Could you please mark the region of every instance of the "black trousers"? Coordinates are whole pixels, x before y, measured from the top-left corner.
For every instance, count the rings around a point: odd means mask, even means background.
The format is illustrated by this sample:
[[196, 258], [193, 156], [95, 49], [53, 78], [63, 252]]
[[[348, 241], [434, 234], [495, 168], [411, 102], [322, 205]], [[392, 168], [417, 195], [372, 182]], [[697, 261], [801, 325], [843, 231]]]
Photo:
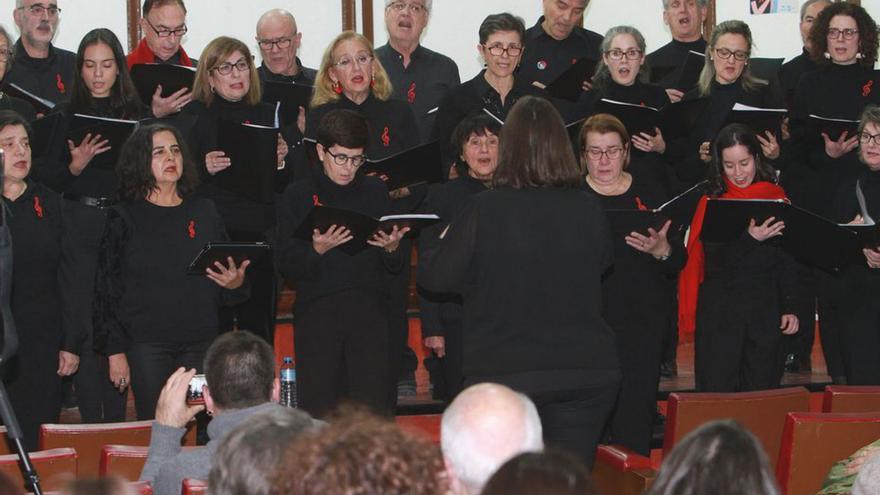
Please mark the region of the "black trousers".
[[847, 303], [843, 296], [847, 286], [843, 277], [826, 273], [817, 269], [814, 273], [816, 277], [817, 291], [817, 309], [819, 317], [819, 335], [828, 372], [831, 377], [845, 376], [846, 372], [843, 361], [843, 355], [841, 339], [846, 313], [841, 306]]
[[352, 289], [322, 297], [296, 308], [294, 336], [297, 364], [297, 390], [299, 406], [315, 417], [323, 417], [342, 401], [348, 400], [366, 405], [379, 414], [390, 415], [395, 411], [389, 389], [392, 385], [389, 364], [391, 352], [385, 295], [369, 293], [359, 289]]
[[160, 393], [168, 378], [177, 368], [182, 367], [189, 369], [194, 368], [201, 374], [204, 355], [211, 342], [206, 340], [188, 343], [132, 343], [126, 353], [131, 373], [131, 385], [135, 398], [135, 404], [138, 420], [154, 419], [156, 406]]
[[5, 365], [3, 377], [12, 407], [24, 435], [23, 443], [28, 451], [38, 450], [39, 429], [42, 423], [58, 423], [61, 404], [61, 378], [56, 373], [58, 366], [58, 355], [57, 346], [47, 342], [32, 342], [25, 338], [20, 338], [19, 353]]
[[[250, 286], [251, 296], [245, 301], [237, 305], [220, 308], [220, 327], [222, 332], [229, 331], [236, 327], [242, 330], [247, 330], [265, 339], [272, 346], [274, 342], [275, 318], [279, 284], [273, 260], [273, 256], [270, 251], [257, 262], [250, 265], [247, 270], [246, 277]], [[235, 231], [229, 231], [230, 240], [237, 241], [247, 241], [254, 242], [267, 240], [263, 234]]]
[[434, 398], [443, 401], [448, 405], [458, 394], [462, 390], [464, 378], [463, 373], [463, 334], [462, 321], [452, 323], [444, 322], [445, 355], [442, 359], [432, 355], [425, 359], [425, 365], [429, 372], [434, 386]]
[[612, 443], [622, 445], [644, 455], [649, 455], [659, 382], [659, 367], [662, 355], [666, 324], [666, 317], [656, 324], [650, 325], [627, 324], [609, 321], [610, 325], [615, 329], [617, 348], [622, 377], [620, 390], [611, 418], [609, 431]]
[[783, 370], [781, 347], [780, 313], [776, 304], [773, 284], [755, 284], [772, 287], [764, 291], [757, 287], [721, 287], [719, 283], [704, 283], [700, 290], [695, 337], [695, 374], [697, 390], [703, 392], [727, 392], [769, 389], [779, 386]]
[[399, 248], [403, 259], [403, 268], [396, 274], [391, 276], [388, 297], [388, 319], [391, 342], [392, 355], [390, 357], [390, 372], [389, 376], [393, 386], [390, 390], [392, 399], [396, 405], [397, 393], [397, 384], [400, 378], [411, 378], [418, 365], [418, 359], [408, 345], [409, 329], [409, 324], [407, 312], [409, 300], [409, 289], [411, 274], [412, 240], [407, 238], [402, 240]]
[[783, 336], [783, 355], [793, 354], [799, 359], [809, 358], [814, 343], [816, 311], [816, 295], [817, 291], [815, 269], [801, 263], [797, 263], [798, 292], [795, 298], [795, 313], [799, 321], [799, 331], [795, 335]]
[[847, 384], [854, 385], [880, 385], [880, 301], [877, 296], [880, 285], [873, 275], [857, 272], [854, 277], [848, 276], [848, 289], [841, 307], [843, 316], [840, 341]]
[[106, 218], [106, 210], [90, 207], [74, 201], [66, 200], [63, 204], [65, 219], [74, 231], [69, 249], [71, 274], [65, 278], [71, 280], [67, 304], [71, 305], [69, 314], [74, 315], [72, 325], [77, 333], [86, 337], [81, 351], [79, 368], [74, 378], [82, 421], [86, 423], [125, 421], [126, 394], [118, 392], [110, 382], [106, 357], [98, 355], [94, 350], [92, 335], [92, 307], [98, 252]]

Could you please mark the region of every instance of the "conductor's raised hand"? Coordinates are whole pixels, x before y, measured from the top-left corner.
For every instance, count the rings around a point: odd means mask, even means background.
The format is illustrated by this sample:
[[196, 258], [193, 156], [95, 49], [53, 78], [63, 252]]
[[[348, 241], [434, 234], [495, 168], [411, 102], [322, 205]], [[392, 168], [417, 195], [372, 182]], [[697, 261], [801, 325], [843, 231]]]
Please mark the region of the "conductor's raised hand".
[[155, 421], [159, 424], [175, 428], [183, 428], [201, 411], [206, 407], [202, 404], [192, 405], [187, 404], [186, 399], [189, 384], [196, 373], [195, 368], [187, 371], [181, 366], [169, 377], [161, 391], [157, 402], [155, 414]]
[[313, 248], [320, 256], [334, 248], [349, 241], [353, 238], [349, 229], [343, 226], [331, 225], [326, 232], [322, 233], [318, 230], [314, 228], [313, 235]]
[[213, 175], [231, 166], [231, 159], [222, 151], [210, 151], [205, 156], [205, 163], [207, 172], [211, 175]]
[[227, 261], [227, 267], [218, 261], [214, 263], [214, 270], [210, 266], [206, 270], [207, 277], [223, 288], [232, 290], [237, 289], [243, 284], [245, 277], [246, 270], [250, 263], [250, 260], [246, 260], [238, 267], [233, 258], [228, 256]]
[[672, 221], [667, 220], [659, 231], [652, 228], [648, 229], [648, 237], [635, 231], [625, 237], [625, 242], [630, 246], [638, 251], [650, 254], [656, 258], [661, 258], [669, 256], [671, 252], [671, 247], [668, 241], [667, 235]]
[[370, 245], [383, 248], [388, 252], [393, 252], [398, 248], [400, 241], [406, 233], [410, 231], [410, 227], [405, 227], [400, 229], [395, 225], [390, 233], [386, 233], [380, 230], [375, 233], [371, 239], [367, 241]]
[[82, 141], [77, 145], [71, 140], [67, 140], [68, 147], [71, 157], [71, 162], [69, 165], [69, 169], [72, 175], [76, 176], [80, 175], [83, 170], [94, 157], [111, 149], [109, 144], [109, 140], [103, 139], [101, 135], [88, 133], [84, 137]]
[[825, 143], [825, 150], [827, 155], [832, 158], [838, 158], [848, 153], [857, 147], [859, 140], [859, 136], [855, 135], [848, 139], [848, 131], [844, 131], [836, 141], [831, 139], [826, 133], [822, 133], [822, 136]]
[[152, 112], [155, 117], [160, 118], [179, 112], [185, 106], [192, 101], [192, 94], [189, 89], [184, 87], [167, 97], [162, 98], [162, 86], [158, 85], [152, 97], [151, 108]]
[[775, 217], [770, 216], [761, 224], [757, 226], [755, 219], [751, 219], [748, 228], [748, 233], [757, 241], [762, 242], [772, 237], [781, 235], [785, 225], [783, 221], [775, 221]]
[[792, 335], [798, 332], [799, 328], [799, 321], [796, 315], [792, 314], [783, 314], [781, 317], [781, 323], [780, 328], [783, 334], [788, 335]]
[[666, 143], [659, 128], [655, 127], [655, 135], [651, 135], [643, 132], [632, 137], [633, 146], [641, 151], [648, 152], [664, 153], [666, 149]]
[[755, 134], [761, 146], [763, 155], [767, 158], [773, 160], [777, 159], [780, 155], [780, 147], [776, 138], [771, 132], [765, 131], [765, 135]]

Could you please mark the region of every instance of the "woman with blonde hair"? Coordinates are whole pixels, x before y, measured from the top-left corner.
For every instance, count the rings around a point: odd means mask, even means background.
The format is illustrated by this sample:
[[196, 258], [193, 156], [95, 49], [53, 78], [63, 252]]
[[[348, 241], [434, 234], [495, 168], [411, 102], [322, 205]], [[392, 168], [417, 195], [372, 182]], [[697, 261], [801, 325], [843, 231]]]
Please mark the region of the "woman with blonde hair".
[[[201, 55], [193, 89], [193, 101], [184, 108], [184, 113], [194, 118], [192, 133], [192, 147], [202, 184], [199, 193], [215, 202], [231, 239], [235, 241], [267, 241], [267, 233], [274, 231], [275, 221], [274, 198], [260, 201], [245, 197], [220, 185], [214, 178], [230, 167], [253, 167], [254, 164], [236, 164], [221, 150], [218, 135], [221, 121], [277, 127], [278, 118], [275, 106], [261, 101], [261, 86], [251, 53], [246, 44], [237, 39], [221, 36], [211, 41]], [[235, 321], [238, 328], [247, 329], [271, 342], [274, 329], [274, 314], [276, 290], [271, 257], [267, 256], [251, 267], [247, 276], [251, 286], [251, 297], [248, 301], [222, 310], [220, 325], [222, 330], [231, 330]], [[276, 181], [281, 182], [288, 146], [279, 134], [276, 151], [277, 163]], [[276, 188], [281, 189], [284, 185], [276, 183]]]

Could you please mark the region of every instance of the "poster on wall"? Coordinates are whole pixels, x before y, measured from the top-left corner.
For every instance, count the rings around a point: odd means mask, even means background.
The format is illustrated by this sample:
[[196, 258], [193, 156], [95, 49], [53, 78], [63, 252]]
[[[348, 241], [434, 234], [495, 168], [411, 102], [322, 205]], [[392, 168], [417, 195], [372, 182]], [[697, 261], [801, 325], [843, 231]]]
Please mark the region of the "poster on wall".
[[798, 0], [745, 0], [749, 2], [750, 13], [753, 15], [758, 15], [777, 14], [784, 13], [789, 14], [798, 12]]

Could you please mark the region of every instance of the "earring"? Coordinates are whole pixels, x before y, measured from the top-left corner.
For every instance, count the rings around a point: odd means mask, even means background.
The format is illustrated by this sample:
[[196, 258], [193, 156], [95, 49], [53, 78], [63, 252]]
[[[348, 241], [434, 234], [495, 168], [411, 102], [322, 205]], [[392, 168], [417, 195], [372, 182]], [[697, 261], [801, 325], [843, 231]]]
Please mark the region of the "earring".
[[335, 94], [340, 95], [343, 93], [343, 89], [341, 84], [339, 81], [335, 81], [333, 84], [332, 88]]
[[824, 52], [823, 55], [825, 59], [831, 59], [831, 56], [829, 52]]
[[856, 57], [856, 59], [861, 59], [865, 56], [860, 52], [857, 52]]
[[370, 87], [373, 89], [375, 89], [376, 84], [376, 80], [373, 78], [372, 80], [371, 78]]
[[210, 88], [210, 90], [212, 94], [215, 93], [215, 89], [213, 85], [211, 85]]

